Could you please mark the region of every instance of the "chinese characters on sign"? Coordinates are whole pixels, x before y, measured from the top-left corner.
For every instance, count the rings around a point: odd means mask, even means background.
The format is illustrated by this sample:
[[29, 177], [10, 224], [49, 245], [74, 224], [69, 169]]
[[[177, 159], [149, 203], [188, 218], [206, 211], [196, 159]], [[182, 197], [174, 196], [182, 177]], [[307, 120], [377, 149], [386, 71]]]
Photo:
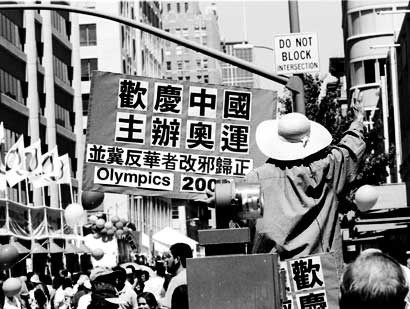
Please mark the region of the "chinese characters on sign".
[[324, 272], [320, 256], [308, 256], [308, 257], [282, 262], [281, 267], [286, 275], [286, 291], [287, 299], [282, 302], [282, 309], [322, 309], [329, 308], [329, 305], [327, 297]]
[[[258, 123], [274, 117], [276, 94], [272, 91], [257, 89], [230, 89], [221, 86], [163, 80], [140, 77], [127, 78], [122, 75], [96, 71], [92, 84], [85, 164], [84, 183], [85, 188], [121, 192], [120, 186], [132, 190], [141, 189], [170, 191], [182, 193], [201, 193], [213, 188], [216, 178], [242, 178], [254, 167], [255, 159], [260, 164], [266, 159], [255, 146], [253, 134]], [[259, 105], [256, 110], [255, 99]]]

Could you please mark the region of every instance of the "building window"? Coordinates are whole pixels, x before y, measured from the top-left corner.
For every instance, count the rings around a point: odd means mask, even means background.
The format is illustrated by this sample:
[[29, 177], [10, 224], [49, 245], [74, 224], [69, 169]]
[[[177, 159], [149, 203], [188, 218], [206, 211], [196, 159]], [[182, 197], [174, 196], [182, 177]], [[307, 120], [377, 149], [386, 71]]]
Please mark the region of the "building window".
[[66, 28], [66, 21], [63, 16], [61, 16], [58, 12], [54, 11], [51, 12], [52, 22], [52, 26], [61, 34], [68, 38]]
[[190, 76], [185, 76], [185, 80], [188, 81], [190, 81]]
[[184, 68], [185, 70], [189, 70], [190, 65], [190, 61], [189, 60], [185, 60], [184, 63]]
[[208, 59], [204, 59], [203, 62], [203, 68], [206, 69], [208, 68]]
[[376, 82], [375, 65], [375, 60], [373, 59], [369, 60], [365, 60], [364, 63], [365, 84], [370, 83], [374, 83]]
[[91, 58], [89, 59], [81, 59], [81, 80], [83, 81], [87, 81], [91, 80], [92, 72], [93, 71], [98, 69], [98, 59], [96, 58]]
[[70, 129], [69, 126], [69, 111], [61, 106], [57, 104], [55, 104], [55, 112], [56, 124], [58, 124], [65, 128]]
[[209, 81], [209, 76], [208, 75], [204, 75], [204, 83], [208, 83]]
[[166, 64], [166, 68], [167, 70], [171, 70], [172, 69], [171, 62], [172, 61], [167, 61]]
[[177, 70], [182, 70], [183, 68], [183, 61], [179, 60], [178, 62], [177, 60]]
[[83, 46], [94, 46], [97, 44], [96, 35], [96, 24], [83, 24], [85, 25], [80, 25], [80, 45]]
[[2, 14], [0, 12], [0, 36], [4, 38], [11, 43], [16, 47], [22, 50], [22, 46], [20, 42], [19, 32], [18, 30], [18, 26], [12, 22], [12, 21]]
[[180, 13], [180, 3], [177, 3], [177, 13]]
[[188, 12], [189, 6], [188, 7], [188, 2], [186, 2], [184, 3], [185, 9], [185, 13]]
[[87, 116], [88, 114], [89, 98], [90, 95], [88, 94], [82, 94], [83, 111], [83, 116]]
[[170, 12], [171, 10], [171, 3], [167, 3], [167, 11]]
[[0, 92], [15, 100], [20, 103], [24, 104], [24, 101], [22, 96], [21, 81], [9, 73], [1, 69], [0, 70]]
[[188, 28], [183, 28], [182, 31], [182, 35], [185, 39], [186, 38], [190, 35], [189, 34]]
[[53, 56], [53, 62], [54, 76], [58, 78], [65, 83], [68, 84], [70, 83], [68, 73], [68, 65], [61, 60], [55, 56]]

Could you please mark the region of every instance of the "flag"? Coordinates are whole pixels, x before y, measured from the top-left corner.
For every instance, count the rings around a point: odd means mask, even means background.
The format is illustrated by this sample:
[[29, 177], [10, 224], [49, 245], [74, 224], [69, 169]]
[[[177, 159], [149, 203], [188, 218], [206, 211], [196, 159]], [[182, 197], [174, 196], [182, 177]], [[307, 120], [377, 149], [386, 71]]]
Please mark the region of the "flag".
[[68, 154], [64, 154], [63, 156], [58, 157], [58, 161], [57, 168], [55, 175], [57, 184], [61, 184], [64, 183], [71, 184], [71, 173], [70, 162]]
[[54, 148], [41, 156], [41, 173], [37, 174], [30, 177], [30, 181], [33, 185], [34, 188], [38, 188], [46, 186], [50, 184], [55, 181], [56, 165], [58, 161], [58, 151], [56, 146]]
[[1, 122], [0, 125], [0, 191], [6, 191], [7, 189], [6, 171], [4, 155], [5, 150], [6, 138], [4, 126], [3, 122]]
[[25, 167], [24, 144], [23, 135], [21, 135], [17, 142], [10, 148], [5, 157], [6, 175], [7, 182], [8, 182], [10, 187], [12, 187], [19, 182], [26, 178]]
[[34, 174], [38, 174], [40, 173], [42, 169], [41, 160], [41, 141], [39, 140], [24, 149], [25, 159], [25, 165], [26, 175], [29, 176]]

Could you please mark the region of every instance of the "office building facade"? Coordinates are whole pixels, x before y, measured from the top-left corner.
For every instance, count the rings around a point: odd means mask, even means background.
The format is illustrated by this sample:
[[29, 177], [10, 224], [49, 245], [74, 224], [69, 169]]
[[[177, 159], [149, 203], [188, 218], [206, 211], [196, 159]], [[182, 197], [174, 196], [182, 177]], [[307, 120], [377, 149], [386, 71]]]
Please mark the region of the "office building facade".
[[[256, 76], [252, 73], [246, 70], [239, 68], [236, 66], [223, 62], [221, 62], [222, 74], [223, 78], [222, 83], [228, 86], [234, 86], [245, 87], [250, 88], [257, 87], [257, 81]], [[222, 42], [222, 50], [227, 54], [238, 58], [252, 63], [254, 60], [254, 47], [246, 42]]]
[[[198, 2], [163, 2], [163, 26], [164, 30], [172, 34], [208, 47], [220, 50], [220, 39], [217, 13], [214, 5], [206, 8], [205, 12], [201, 12]], [[222, 80], [222, 74], [219, 62], [215, 59], [193, 51], [188, 48], [166, 41], [164, 57], [165, 59], [165, 77], [168, 79], [214, 84], [221, 84]]]

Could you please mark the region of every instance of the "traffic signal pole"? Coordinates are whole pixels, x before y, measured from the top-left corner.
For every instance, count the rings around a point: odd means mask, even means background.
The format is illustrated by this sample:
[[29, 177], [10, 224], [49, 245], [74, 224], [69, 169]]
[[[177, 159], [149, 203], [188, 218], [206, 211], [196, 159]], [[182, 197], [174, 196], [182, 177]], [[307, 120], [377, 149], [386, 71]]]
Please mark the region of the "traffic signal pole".
[[121, 23], [128, 26], [139, 29], [151, 34], [201, 53], [216, 59], [233, 65], [283, 85], [292, 92], [298, 103], [296, 103], [296, 111], [300, 111], [299, 109], [303, 102], [303, 112], [304, 110], [304, 100], [303, 81], [297, 76], [292, 76], [288, 77], [280, 76], [270, 71], [260, 68], [249, 62], [226, 54], [222, 52], [185, 39], [178, 37], [160, 29], [126, 18], [96, 11], [94, 10], [80, 8], [64, 5], [53, 5], [9, 4], [0, 4], [0, 10], [41, 10], [64, 11], [94, 16]]
[[[301, 91], [293, 91], [293, 110], [297, 112], [305, 114], [304, 86], [303, 85], [303, 75], [295, 75], [293, 79], [294, 87]], [[298, 33], [300, 32], [298, 4], [297, 0], [288, 0], [288, 7], [290, 27], [290, 33]]]

